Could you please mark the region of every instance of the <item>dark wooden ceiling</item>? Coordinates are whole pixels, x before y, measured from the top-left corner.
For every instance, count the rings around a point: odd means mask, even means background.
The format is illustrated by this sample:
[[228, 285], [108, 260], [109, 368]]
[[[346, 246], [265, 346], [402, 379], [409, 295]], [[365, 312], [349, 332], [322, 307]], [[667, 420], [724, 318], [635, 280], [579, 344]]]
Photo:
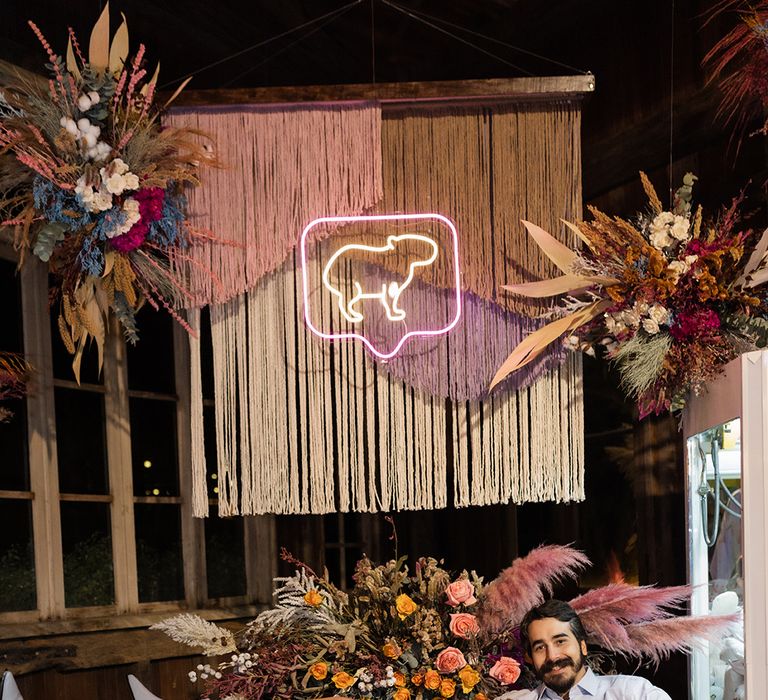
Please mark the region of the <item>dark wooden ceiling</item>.
[[[673, 161], [713, 147], [726, 154], [727, 132], [715, 117], [717, 91], [706, 87], [700, 64], [703, 55], [736, 20], [726, 12], [707, 24], [713, 0], [649, 0], [642, 2], [507, 0], [318, 0], [172, 0], [165, 2], [123, 0], [110, 3], [114, 27], [122, 11], [127, 17], [133, 46], [145, 42], [150, 65], [161, 62], [160, 84], [171, 89], [185, 74], [194, 73], [191, 89], [358, 83], [419, 81], [572, 74], [575, 69], [594, 72], [598, 89], [585, 105], [583, 138], [585, 198], [595, 199], [636, 178], [638, 169], [664, 172], [670, 156], [670, 93], [673, 97]], [[33, 3], [5, 0], [0, 11], [0, 58], [38, 72], [46, 56], [25, 20], [34, 19], [56, 50], [65, 50], [67, 25], [74, 27], [84, 45], [104, 3], [97, 0], [41, 0]]]

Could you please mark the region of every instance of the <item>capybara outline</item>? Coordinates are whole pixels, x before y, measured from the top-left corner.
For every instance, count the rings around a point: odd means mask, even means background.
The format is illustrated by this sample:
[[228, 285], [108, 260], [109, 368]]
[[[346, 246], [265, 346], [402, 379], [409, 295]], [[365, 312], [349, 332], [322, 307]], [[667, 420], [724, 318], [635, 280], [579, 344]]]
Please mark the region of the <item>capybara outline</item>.
[[[438, 244], [429, 237], [418, 234], [389, 235], [385, 246], [372, 246], [361, 244], [349, 244], [342, 247], [333, 254], [325, 266], [322, 276], [323, 284], [329, 292], [338, 298], [339, 310], [346, 320], [354, 324], [364, 320], [364, 316], [354, 306], [363, 299], [379, 299], [390, 321], [403, 321], [406, 317], [406, 312], [397, 306], [400, 296], [413, 280], [416, 268], [429, 266], [437, 259], [439, 252]], [[376, 253], [384, 253], [395, 250], [399, 242], [409, 240], [415, 240], [428, 243], [432, 248], [432, 255], [427, 259], [410, 262], [408, 276], [400, 285], [395, 281], [381, 284], [381, 291], [365, 292], [362, 286], [357, 280], [353, 280], [354, 294], [348, 301], [345, 294], [330, 282], [330, 272], [337, 259], [351, 250], [358, 250]]]

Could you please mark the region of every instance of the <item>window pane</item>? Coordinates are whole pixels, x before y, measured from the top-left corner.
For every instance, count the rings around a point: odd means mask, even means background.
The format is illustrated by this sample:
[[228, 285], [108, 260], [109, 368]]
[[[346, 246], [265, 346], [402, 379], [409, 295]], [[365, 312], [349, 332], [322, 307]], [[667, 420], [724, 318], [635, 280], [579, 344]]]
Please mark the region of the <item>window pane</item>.
[[218, 468], [216, 436], [215, 421], [215, 410], [213, 406], [203, 406], [203, 413], [205, 452], [207, 477], [208, 491], [209, 498], [218, 498], [218, 476], [217, 472]]
[[0, 351], [23, 352], [22, 313], [20, 285], [15, 263], [0, 258], [0, 296], [3, 310], [2, 317], [3, 321], [0, 325]]
[[200, 334], [201, 381], [202, 387], [202, 394], [205, 399], [214, 400], [214, 382], [212, 338], [209, 307], [205, 307], [201, 312], [200, 323], [201, 327]]
[[5, 420], [0, 420], [0, 490], [12, 490], [29, 491], [27, 440], [26, 399], [13, 399], [4, 401], [0, 405], [0, 412], [4, 407], [13, 414]]
[[133, 471], [134, 495], [174, 496], [179, 494], [176, 442], [176, 405], [175, 401], [132, 398], [130, 404], [131, 444]]
[[140, 602], [179, 600], [184, 598], [180, 519], [180, 506], [172, 504], [136, 504], [134, 508], [136, 527], [136, 542], [139, 595]]
[[36, 609], [36, 595], [31, 513], [31, 501], [23, 500], [5, 500], [0, 500], [0, 531], [3, 535], [0, 539], [0, 612], [31, 610]]
[[114, 591], [109, 503], [61, 502], [62, 538], [64, 565], [65, 603], [68, 607], [107, 605], [114, 603]]
[[136, 317], [139, 335], [139, 340], [135, 345], [127, 344], [128, 378], [129, 390], [139, 390], [170, 394], [175, 393], [173, 331], [173, 324], [177, 322], [164, 310], [156, 311], [147, 304], [141, 310]]
[[247, 591], [246, 586], [243, 517], [221, 518], [217, 514], [211, 513], [211, 517], [205, 520], [206, 557], [207, 569], [208, 597], [212, 599], [217, 598], [245, 595]]
[[104, 429], [105, 425], [103, 396], [93, 392], [55, 387], [56, 427], [60, 493], [108, 494], [108, 481]]

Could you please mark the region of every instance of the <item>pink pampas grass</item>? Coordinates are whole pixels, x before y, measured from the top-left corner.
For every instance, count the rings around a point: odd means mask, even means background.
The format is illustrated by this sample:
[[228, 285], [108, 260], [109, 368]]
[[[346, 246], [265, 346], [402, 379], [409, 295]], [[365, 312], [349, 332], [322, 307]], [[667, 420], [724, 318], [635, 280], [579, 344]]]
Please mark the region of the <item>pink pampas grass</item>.
[[545, 600], [544, 591], [551, 597], [554, 585], [570, 578], [575, 578], [579, 571], [589, 565], [590, 561], [584, 553], [568, 546], [546, 545], [532, 550], [527, 556], [517, 559], [484, 589], [480, 620], [481, 628], [494, 632], [517, 626], [528, 611]]
[[673, 614], [668, 608], [677, 608], [690, 596], [690, 588], [686, 586], [665, 587], [659, 588], [652, 586], [635, 586], [624, 583], [616, 583], [592, 590], [570, 601], [571, 605], [578, 614], [589, 636], [589, 641], [612, 651], [620, 651], [628, 646], [629, 640], [626, 628], [627, 624], [646, 622], [669, 617]]
[[625, 648], [616, 650], [626, 656], [646, 657], [656, 664], [667, 658], [674, 652], [689, 652], [701, 641], [713, 641], [727, 633], [730, 627], [739, 621], [740, 613], [734, 613], [730, 615], [690, 617], [676, 617], [630, 625], [625, 628], [630, 644]]

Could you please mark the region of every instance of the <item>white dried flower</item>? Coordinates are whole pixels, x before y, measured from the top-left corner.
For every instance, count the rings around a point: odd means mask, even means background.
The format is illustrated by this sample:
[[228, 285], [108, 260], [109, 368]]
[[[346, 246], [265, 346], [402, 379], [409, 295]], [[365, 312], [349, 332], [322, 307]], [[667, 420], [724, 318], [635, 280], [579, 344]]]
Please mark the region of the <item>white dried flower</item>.
[[230, 631], [205, 620], [193, 614], [183, 613], [155, 624], [150, 628], [161, 630], [174, 640], [192, 647], [202, 648], [204, 654], [211, 656], [227, 654], [238, 650], [234, 638]]
[[197, 681], [197, 673], [193, 670], [188, 673], [189, 680], [193, 683]]
[[642, 321], [642, 326], [645, 331], [653, 336], [659, 332], [659, 324], [651, 318], [647, 318]]
[[660, 250], [670, 245], [676, 241], [685, 241], [689, 239], [690, 221], [685, 217], [676, 215], [671, 212], [661, 212], [654, 218], [649, 227], [650, 234], [649, 238], [651, 245]]
[[564, 339], [563, 344], [566, 349], [573, 351], [579, 350], [580, 341], [577, 335], [571, 335]]
[[78, 99], [78, 107], [81, 112], [85, 112], [89, 110], [92, 106], [92, 100], [86, 95], [80, 95]]
[[94, 91], [89, 91], [87, 95], [93, 105], [98, 104], [100, 101], [100, 96], [98, 92]]
[[99, 191], [95, 193], [92, 206], [93, 206], [92, 211], [106, 211], [112, 208], [112, 197], [110, 193], [100, 189]]
[[648, 312], [648, 316], [659, 325], [664, 324], [667, 320], [669, 316], [668, 310], [664, 307], [658, 304], [655, 304], [649, 308]]
[[675, 219], [670, 229], [670, 233], [673, 238], [679, 241], [687, 241], [690, 237], [689, 231], [690, 223], [687, 218], [675, 214]]

